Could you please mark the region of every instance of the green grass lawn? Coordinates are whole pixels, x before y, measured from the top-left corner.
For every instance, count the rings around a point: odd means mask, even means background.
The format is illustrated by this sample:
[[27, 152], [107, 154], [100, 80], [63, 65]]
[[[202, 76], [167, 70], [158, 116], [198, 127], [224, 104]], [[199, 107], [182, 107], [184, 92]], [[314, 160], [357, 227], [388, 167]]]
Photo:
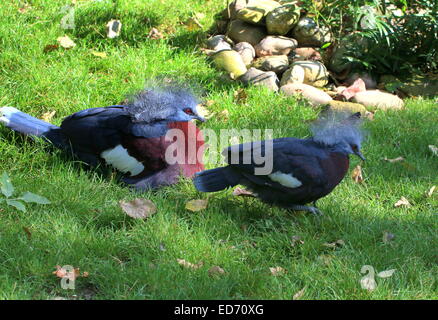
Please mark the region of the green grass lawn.
[[[438, 185], [438, 158], [429, 150], [428, 145], [438, 145], [438, 111], [436, 100], [419, 98], [406, 101], [406, 109], [393, 112], [377, 112], [374, 120], [364, 124], [369, 134], [362, 148], [367, 160], [363, 165], [364, 183], [357, 184], [348, 176], [331, 194], [317, 203], [325, 215], [321, 218], [270, 207], [254, 199], [234, 197], [231, 190], [210, 194], [199, 194], [189, 180], [158, 191], [136, 194], [119, 184], [113, 175], [87, 170], [61, 153], [50, 151], [41, 141], [33, 142], [0, 128], [0, 173], [8, 172], [17, 191], [32, 191], [51, 199], [51, 205], [28, 205], [28, 213], [22, 213], [0, 202], [0, 299], [50, 299], [54, 297], [108, 299], [291, 299], [294, 294], [305, 288], [302, 299], [438, 299], [438, 192], [431, 197], [424, 196], [433, 185]], [[223, 128], [273, 128], [276, 137], [287, 136], [305, 137], [309, 135], [308, 123], [317, 117], [319, 111], [300, 101], [256, 88], [247, 88], [248, 98], [245, 103], [235, 103], [234, 93], [241, 85], [226, 81], [199, 51], [198, 43], [207, 37], [202, 31], [190, 31], [181, 23], [194, 13], [205, 13], [201, 21], [206, 31], [213, 23], [215, 14], [224, 7], [224, 0], [118, 1], [117, 8], [109, 1], [80, 1], [75, 13], [75, 30], [60, 29], [61, 8], [67, 1], [33, 0], [23, 13], [17, 9], [24, 7], [24, 1], [0, 1], [0, 16], [4, 17], [0, 26], [0, 105], [14, 106], [37, 117], [56, 109], [52, 123], [59, 124], [65, 116], [82, 109], [116, 104], [143, 86], [146, 79], [162, 76], [187, 80], [203, 88], [206, 100], [215, 101], [210, 110], [218, 113], [228, 109], [229, 117], [215, 117], [201, 126], [218, 131]], [[117, 202], [142, 197], [153, 200], [159, 211], [147, 220], [134, 220], [123, 213]], [[76, 290], [62, 290], [59, 280], [52, 273], [55, 265], [72, 265], [90, 273], [88, 277], [76, 279]], [[361, 267], [370, 264], [377, 272], [396, 268], [391, 278], [376, 278], [378, 288], [370, 293], [360, 287]], [[74, 49], [43, 52], [45, 48], [66, 33], [78, 44]], [[112, 18], [119, 18], [123, 23], [121, 37], [114, 39], [105, 38], [105, 24]], [[209, 198], [207, 210], [195, 213], [185, 210], [187, 200]], [[166, 36], [161, 41], [146, 38], [151, 27], [157, 27]], [[180, 267], [176, 259], [184, 259], [192, 263], [203, 262], [203, 266], [195, 270]], [[394, 203], [404, 196], [411, 202], [412, 208], [394, 208]], [[208, 269], [220, 265], [227, 273], [209, 277]], [[269, 268], [279, 266], [288, 271], [278, 276], [271, 275]], [[382, 240], [384, 232], [391, 232], [396, 237], [387, 244]], [[336, 248], [324, 246], [341, 238], [345, 244]], [[382, 159], [403, 156], [406, 161], [391, 163]], [[107, 58], [96, 57], [91, 51], [106, 52]], [[359, 159], [353, 157], [350, 168], [359, 164]], [[293, 236], [299, 236], [302, 242], [292, 243]]]

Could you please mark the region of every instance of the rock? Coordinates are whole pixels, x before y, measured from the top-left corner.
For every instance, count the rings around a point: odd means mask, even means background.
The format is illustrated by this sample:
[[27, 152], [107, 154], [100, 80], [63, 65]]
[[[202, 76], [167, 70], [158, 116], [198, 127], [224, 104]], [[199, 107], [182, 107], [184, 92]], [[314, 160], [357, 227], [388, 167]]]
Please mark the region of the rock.
[[230, 74], [231, 78], [235, 79], [239, 77], [244, 74], [247, 70], [246, 66], [241, 57], [236, 51], [232, 50], [223, 50], [213, 54], [212, 58], [218, 68], [222, 69], [226, 71]]
[[336, 100], [332, 100], [328, 102], [329, 106], [329, 109], [337, 111], [346, 111], [354, 113], [359, 112], [363, 115], [367, 112], [366, 108], [361, 104], [357, 103], [338, 101]]
[[359, 103], [367, 107], [373, 107], [384, 110], [391, 109], [401, 109], [404, 105], [403, 101], [398, 96], [388, 93], [377, 90], [369, 90], [365, 91], [356, 93], [352, 99], [353, 102]]
[[299, 19], [300, 15], [300, 8], [293, 3], [289, 3], [276, 8], [267, 14], [266, 19], [266, 25], [268, 33], [269, 34], [286, 35], [297, 23]]
[[366, 91], [366, 86], [364, 81], [360, 78], [358, 78], [358, 79], [354, 81], [355, 82], [341, 92], [340, 91], [339, 97], [344, 99], [349, 100], [359, 92], [363, 92]]
[[313, 106], [324, 105], [329, 103], [332, 99], [328, 94], [321, 90], [309, 85], [301, 83], [290, 83], [280, 87], [280, 91], [287, 95], [287, 96], [299, 94], [308, 100]]
[[288, 57], [285, 55], [276, 55], [274, 56], [270, 56], [262, 57], [258, 59], [254, 62], [252, 66], [259, 69], [266, 71], [272, 71], [278, 74], [280, 74], [287, 70], [289, 63]]
[[273, 72], [267, 72], [259, 70], [255, 68], [251, 68], [242, 76], [241, 76], [239, 80], [246, 84], [248, 84], [264, 86], [274, 91], [278, 91], [279, 86], [278, 88], [279, 81], [277, 75]]
[[358, 78], [362, 79], [367, 89], [376, 89], [377, 87], [377, 82], [375, 78], [371, 75], [367, 73], [356, 73], [358, 72], [350, 74], [347, 78], [346, 77], [345, 83], [347, 86], [351, 86]]
[[224, 35], [215, 35], [217, 36], [210, 37], [207, 41], [207, 48], [216, 51], [226, 50], [230, 50], [233, 43], [231, 39]]
[[295, 27], [292, 32], [293, 37], [296, 39], [301, 47], [311, 46], [320, 47], [326, 43], [331, 42], [331, 36], [329, 28], [322, 26], [318, 26], [316, 22], [313, 19], [306, 17], [300, 19]]
[[270, 12], [281, 5], [277, 2], [272, 0], [249, 0], [247, 5], [236, 13], [236, 18], [243, 21], [248, 23], [255, 24], [264, 25], [264, 19], [268, 14]]
[[233, 49], [239, 53], [241, 55], [242, 59], [247, 66], [251, 64], [255, 57], [255, 50], [253, 46], [250, 43], [246, 42], [240, 42], [235, 45]]
[[255, 46], [256, 56], [260, 57], [272, 55], [288, 55], [291, 51], [297, 47], [297, 41], [294, 39], [281, 36], [267, 36], [262, 40]]
[[309, 47], [301, 47], [303, 48], [298, 48], [294, 49], [293, 54], [294, 52], [293, 61], [298, 61], [308, 60], [317, 61], [322, 61], [322, 58], [319, 52], [313, 48]]
[[322, 87], [328, 83], [328, 74], [327, 70], [323, 64], [317, 61], [297, 61], [292, 64], [290, 68], [283, 75], [281, 81], [281, 86], [285, 85], [289, 83], [302, 83], [311, 85], [317, 87]]
[[263, 27], [260, 27], [249, 24], [239, 20], [235, 20], [230, 22], [228, 26], [227, 35], [229, 37], [237, 43], [242, 42], [247, 42], [254, 46], [256, 45], [266, 37], [266, 34]]
[[226, 19], [228, 19], [232, 20], [236, 19], [237, 12], [242, 9], [245, 8], [248, 3], [248, 0], [233, 0], [226, 9], [222, 12], [222, 16]]

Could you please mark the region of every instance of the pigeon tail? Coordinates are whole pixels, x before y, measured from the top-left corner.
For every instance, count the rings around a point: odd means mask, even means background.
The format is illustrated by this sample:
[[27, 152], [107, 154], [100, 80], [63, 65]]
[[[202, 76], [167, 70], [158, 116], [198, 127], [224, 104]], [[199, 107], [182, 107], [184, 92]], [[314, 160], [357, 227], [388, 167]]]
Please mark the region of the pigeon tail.
[[197, 173], [193, 181], [195, 186], [198, 191], [205, 192], [214, 192], [222, 190], [227, 188], [232, 187], [238, 184], [240, 179], [240, 175], [235, 173], [229, 166], [227, 167], [222, 167], [208, 170]]
[[60, 128], [47, 122], [40, 120], [29, 115], [15, 108], [11, 107], [0, 107], [0, 123], [2, 123], [7, 127], [16, 132], [31, 136], [39, 137], [43, 137], [50, 141], [54, 145], [59, 148], [63, 148], [67, 147], [64, 137], [60, 130]]

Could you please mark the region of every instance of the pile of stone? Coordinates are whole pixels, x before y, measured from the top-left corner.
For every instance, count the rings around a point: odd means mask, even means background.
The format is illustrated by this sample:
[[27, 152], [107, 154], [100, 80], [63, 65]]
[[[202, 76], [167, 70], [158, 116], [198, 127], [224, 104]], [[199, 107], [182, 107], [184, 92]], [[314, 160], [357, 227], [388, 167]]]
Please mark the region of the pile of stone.
[[304, 15], [297, 1], [278, 0], [233, 0], [223, 12], [227, 22], [225, 34], [214, 35], [207, 40], [207, 52], [211, 57], [217, 67], [227, 72], [231, 78], [249, 85], [263, 86], [275, 91], [279, 91], [287, 95], [293, 95], [300, 94], [314, 105], [330, 105], [334, 108], [341, 109], [350, 109], [364, 112], [369, 108], [399, 108], [403, 107], [403, 101], [396, 96], [379, 90], [368, 90], [376, 88], [376, 83], [372, 78], [366, 75], [354, 74], [348, 79], [353, 89], [347, 86], [338, 88], [331, 85], [331, 90], [326, 90], [329, 83], [329, 70], [333, 72], [341, 72], [348, 68], [341, 58], [346, 45], [352, 45], [348, 41], [336, 46], [328, 60], [324, 63], [318, 49], [333, 41], [328, 27], [318, 24], [311, 18]]

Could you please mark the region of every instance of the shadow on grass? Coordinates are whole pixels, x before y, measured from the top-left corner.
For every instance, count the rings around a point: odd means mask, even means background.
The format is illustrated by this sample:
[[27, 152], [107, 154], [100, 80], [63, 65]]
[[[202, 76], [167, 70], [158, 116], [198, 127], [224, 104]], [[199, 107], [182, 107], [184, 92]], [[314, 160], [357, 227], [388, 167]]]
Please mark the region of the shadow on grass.
[[[142, 11], [131, 9], [118, 10], [117, 6], [112, 6], [93, 6], [82, 8], [76, 11], [75, 18], [75, 23], [76, 27], [73, 31], [74, 36], [99, 45], [106, 46], [119, 46], [127, 44], [133, 47], [137, 47], [146, 40], [149, 30], [153, 27], [159, 25], [162, 21], [160, 16], [151, 10]], [[106, 27], [107, 23], [113, 19], [122, 21], [122, 30], [119, 37], [112, 39], [108, 39]]]

